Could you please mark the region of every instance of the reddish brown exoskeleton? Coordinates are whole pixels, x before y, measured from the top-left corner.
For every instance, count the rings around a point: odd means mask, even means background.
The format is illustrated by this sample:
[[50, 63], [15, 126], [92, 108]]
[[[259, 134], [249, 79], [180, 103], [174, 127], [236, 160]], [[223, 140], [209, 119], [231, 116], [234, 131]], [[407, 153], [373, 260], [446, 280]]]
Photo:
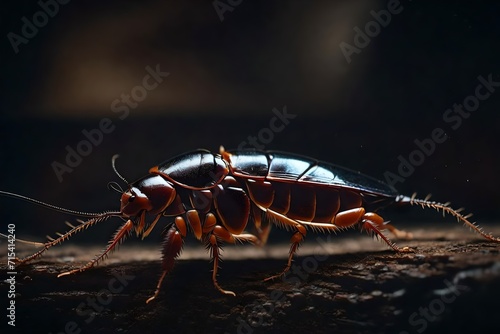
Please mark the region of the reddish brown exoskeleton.
[[[86, 217], [89, 219], [56, 238], [42, 244], [39, 251], [19, 261], [25, 263], [40, 256], [48, 249], [66, 240], [74, 234], [110, 217], [120, 217], [127, 220], [117, 231], [104, 251], [82, 267], [58, 275], [63, 276], [83, 271], [94, 266], [129, 235], [134, 232], [143, 238], [149, 235], [162, 216], [173, 217], [165, 235], [162, 252], [162, 272], [154, 294], [147, 302], [157, 298], [165, 275], [172, 270], [175, 260], [182, 250], [183, 242], [189, 231], [210, 249], [213, 262], [212, 280], [216, 288], [224, 294], [236, 295], [220, 287], [217, 281], [221, 242], [232, 243], [243, 241], [261, 245], [265, 245], [272, 223], [292, 231], [291, 244], [288, 262], [281, 273], [267, 279], [283, 276], [290, 268], [294, 255], [309, 229], [324, 232], [336, 231], [356, 226], [382, 239], [395, 251], [401, 251], [381, 231], [388, 230], [398, 238], [409, 238], [410, 234], [399, 230], [387, 223], [375, 211], [392, 204], [410, 204], [433, 208], [452, 215], [490, 241], [500, 242], [500, 239], [485, 233], [465, 216], [445, 204], [399, 195], [394, 188], [378, 180], [344, 168], [302, 156], [279, 152], [251, 150], [226, 151], [222, 147], [219, 155], [205, 150], [199, 150], [180, 155], [150, 169], [149, 174], [128, 185], [128, 189], [122, 193], [120, 210], [101, 213], [84, 213], [61, 208], [9, 192], [0, 191], [2, 195], [18, 198], [62, 212]], [[114, 166], [116, 155], [113, 159], [113, 167], [118, 176], [124, 181]], [[247, 230], [255, 231], [252, 235]]]

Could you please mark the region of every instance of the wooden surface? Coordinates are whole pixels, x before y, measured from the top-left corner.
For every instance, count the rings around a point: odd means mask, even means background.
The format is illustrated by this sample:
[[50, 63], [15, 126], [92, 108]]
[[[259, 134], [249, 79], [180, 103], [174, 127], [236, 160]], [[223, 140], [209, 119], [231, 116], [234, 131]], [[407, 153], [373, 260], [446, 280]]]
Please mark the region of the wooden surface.
[[[220, 295], [212, 285], [208, 256], [202, 246], [188, 247], [172, 272], [165, 281], [158, 299], [149, 304], [144, 301], [153, 294], [160, 272], [158, 246], [123, 246], [97, 267], [80, 274], [57, 278], [57, 273], [80, 266], [100, 251], [99, 247], [75, 246], [68, 242], [66, 247], [55, 247], [39, 260], [16, 269], [16, 328], [8, 327], [4, 315], [1, 326], [12, 332], [61, 333], [143, 333], [278, 333], [282, 332], [345, 333], [379, 333], [498, 332], [498, 313], [500, 309], [500, 245], [486, 241], [459, 225], [446, 224], [440, 229], [407, 229], [416, 235], [412, 241], [397, 241], [400, 247], [409, 246], [415, 252], [397, 254], [365, 235], [350, 234], [346, 237], [310, 233], [294, 262], [295, 270], [284, 280], [265, 282], [261, 281], [284, 267], [288, 245], [271, 245], [263, 249], [240, 246], [229, 246], [224, 249], [224, 259], [218, 281], [224, 288], [236, 292], [236, 297]], [[500, 236], [500, 226], [488, 225], [484, 229]], [[5, 292], [9, 286], [4, 280], [1, 286]], [[5, 264], [5, 252], [2, 252], [2, 264]], [[30, 254], [26, 249], [21, 255]]]

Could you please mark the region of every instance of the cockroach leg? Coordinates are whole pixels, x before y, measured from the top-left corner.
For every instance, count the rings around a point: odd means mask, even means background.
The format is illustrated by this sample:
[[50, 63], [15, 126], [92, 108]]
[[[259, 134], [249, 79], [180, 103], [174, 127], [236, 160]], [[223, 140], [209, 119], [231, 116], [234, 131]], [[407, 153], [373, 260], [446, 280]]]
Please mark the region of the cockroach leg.
[[385, 229], [387, 229], [398, 239], [404, 239], [409, 240], [413, 239], [413, 235], [411, 232], [407, 232], [403, 230], [400, 230], [395, 227], [387, 222], [384, 225]]
[[284, 269], [280, 274], [274, 275], [263, 280], [266, 281], [273, 280], [281, 277], [285, 275], [290, 269], [293, 261], [293, 257], [304, 238], [307, 232], [305, 227], [298, 222], [278, 213], [268, 209], [267, 214], [271, 217], [277, 222], [280, 223], [286, 227], [290, 227], [295, 231], [291, 238], [290, 242], [291, 242], [287, 264]]
[[254, 221], [254, 227], [255, 233], [258, 239], [258, 243], [256, 245], [263, 247], [267, 242], [272, 226], [269, 220], [262, 220], [262, 209], [256, 205], [252, 205], [252, 217]]
[[85, 265], [83, 267], [66, 272], [59, 274], [58, 277], [60, 277], [84, 271], [91, 268], [95, 265], [101, 260], [120, 243], [124, 241], [126, 237], [130, 234], [134, 226], [132, 221], [129, 220], [119, 228], [109, 243], [109, 244], [103, 252]]
[[213, 271], [212, 278], [214, 286], [222, 293], [228, 295], [236, 296], [237, 295], [233, 292], [228, 290], [225, 290], [218, 284], [217, 279], [217, 272], [219, 268], [220, 254], [220, 247], [217, 242], [217, 237], [213, 233], [209, 238], [209, 242], [211, 251], [211, 255], [213, 263]]
[[160, 214], [158, 215], [157, 215], [153, 221], [147, 229], [147, 230], [143, 232], [142, 236], [142, 240], [148, 236], [151, 232], [155, 226], [157, 222], [158, 222], [162, 215]]
[[[384, 219], [378, 215], [374, 213], [366, 213], [363, 217], [362, 222], [361, 229], [366, 231], [380, 238], [387, 243], [387, 245], [397, 252], [401, 252], [401, 250], [383, 234], [382, 230], [387, 228], [388, 229], [392, 232], [390, 228], [386, 227], [389, 225], [384, 223]], [[390, 225], [393, 230], [401, 232]]]
[[391, 233], [398, 239], [404, 239], [409, 240], [413, 238], [413, 234], [410, 232], [403, 231], [398, 229], [391, 224], [390, 224], [377, 214], [376, 213], [368, 212], [370, 213], [366, 213], [363, 217], [364, 220], [369, 221], [373, 223], [381, 230], [387, 229]]
[[162, 283], [167, 274], [173, 269], [175, 262], [176, 258], [180, 255], [182, 249], [183, 243], [183, 239], [186, 235], [186, 230], [185, 221], [180, 217], [176, 217], [182, 219], [176, 219], [175, 222], [167, 232], [165, 238], [162, 251], [163, 256], [162, 261], [162, 267], [163, 271], [158, 282], [154, 295], [148, 299], [147, 299], [146, 303], [153, 301], [158, 295], [161, 289]]
[[163, 271], [157, 284], [157, 286], [155, 292], [152, 297], [151, 297], [146, 300], [146, 304], [147, 304], [152, 301], [158, 296], [161, 289], [161, 286], [163, 281], [165, 277], [168, 272], [169, 271]]
[[217, 279], [217, 273], [219, 268], [220, 256], [220, 246], [218, 241], [221, 241], [229, 243], [244, 242], [249, 242], [253, 244], [257, 243], [258, 239], [255, 235], [249, 234], [243, 234], [235, 235], [231, 233], [226, 229], [219, 225], [215, 225], [213, 229], [211, 234], [208, 239], [209, 245], [211, 251], [211, 255], [213, 262], [213, 273], [212, 277], [214, 286], [223, 294], [236, 296], [235, 292], [225, 290], [218, 284]]
[[215, 235], [217, 239], [218, 240], [229, 243], [234, 244], [238, 241], [241, 242], [248, 242], [252, 244], [258, 243], [258, 239], [255, 235], [251, 234], [242, 234], [236, 235], [231, 233], [225, 228], [219, 225], [214, 226], [214, 227], [212, 231], [213, 235]]
[[135, 225], [134, 230], [135, 228], [136, 236], [138, 237], [144, 229], [146, 222], [146, 212], [145, 210], [140, 214], [139, 219], [139, 223]]
[[293, 234], [290, 241], [291, 243], [287, 264], [281, 273], [266, 278], [262, 281], [267, 281], [277, 279], [283, 277], [290, 269], [293, 261], [293, 257], [297, 250], [303, 240], [305, 233], [305, 229], [306, 228], [302, 227], [300, 228], [304, 230], [302, 231], [298, 231]]

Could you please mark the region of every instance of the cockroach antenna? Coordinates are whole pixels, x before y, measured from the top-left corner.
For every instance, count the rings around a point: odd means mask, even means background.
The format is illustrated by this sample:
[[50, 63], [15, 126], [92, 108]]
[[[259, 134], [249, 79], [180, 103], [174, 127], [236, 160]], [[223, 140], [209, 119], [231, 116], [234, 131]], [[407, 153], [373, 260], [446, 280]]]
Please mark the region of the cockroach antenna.
[[86, 217], [90, 217], [90, 218], [99, 216], [102, 213], [97, 213], [85, 212], [67, 209], [40, 201], [29, 197], [18, 194], [0, 190], [0, 195], [2, 196], [9, 197], [17, 199], [38, 205], [54, 211], [70, 214], [75, 216]]
[[460, 222], [461, 222], [475, 232], [487, 239], [494, 242], [500, 242], [500, 238], [494, 237], [491, 233], [487, 234], [476, 222], [472, 222], [468, 219], [473, 216], [472, 212], [466, 215], [461, 215], [464, 208], [454, 209], [450, 206], [451, 202], [441, 203], [430, 200], [431, 194], [427, 195], [424, 199], [420, 199], [416, 198], [417, 194], [413, 193], [411, 197], [401, 195], [396, 198], [396, 203], [404, 204], [417, 205], [423, 208], [431, 208], [439, 212], [441, 211], [443, 215], [448, 214], [456, 218]]
[[128, 185], [129, 183], [118, 171], [116, 167], [116, 161], [119, 157], [118, 153], [117, 155], [116, 153], [112, 158], [112, 167], [116, 175], [123, 181]]

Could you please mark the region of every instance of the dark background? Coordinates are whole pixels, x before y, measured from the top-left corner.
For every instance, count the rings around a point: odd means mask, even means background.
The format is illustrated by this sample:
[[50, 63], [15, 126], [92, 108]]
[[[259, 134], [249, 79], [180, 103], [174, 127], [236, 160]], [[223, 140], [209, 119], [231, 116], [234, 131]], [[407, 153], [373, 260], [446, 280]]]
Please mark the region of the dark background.
[[[385, 1], [245, 1], [225, 13], [222, 22], [211, 1], [72, 1], [59, 7], [58, 11], [16, 54], [7, 36], [11, 32], [21, 35], [24, 15], [33, 23], [33, 15], [41, 9], [36, 1], [2, 3], [0, 159], [0, 189], [16, 192], [69, 208], [94, 212], [118, 208], [119, 194], [106, 190], [107, 181], [119, 181], [112, 171], [110, 162], [113, 154], [119, 153], [118, 168], [129, 181], [144, 175], [150, 167], [177, 154], [201, 147], [217, 151], [220, 144], [230, 149], [268, 125], [275, 107], [298, 116], [265, 147], [308, 155], [357, 170], [382, 179], [386, 171], [397, 172], [399, 154], [406, 157], [415, 149], [414, 140], [428, 138], [434, 128], [442, 127], [449, 136], [404, 183], [395, 184], [401, 193], [434, 194], [433, 199], [466, 207], [480, 222], [497, 221], [499, 155], [498, 143], [500, 92], [494, 92], [456, 131], [443, 121], [444, 111], [475, 92], [479, 75], [500, 81], [498, 3], [476, 1], [401, 1], [402, 11], [348, 63], [339, 48], [341, 41], [353, 45], [354, 27], [363, 28], [373, 17], [368, 13], [388, 8]], [[43, 241], [43, 236], [64, 229], [63, 221], [75, 219], [4, 197], [0, 205], [4, 225], [14, 221], [19, 236], [34, 235]], [[63, 174], [63, 182], [59, 182], [51, 165], [55, 161], [64, 163], [67, 144], [74, 149], [83, 138], [82, 131], [96, 128], [102, 118], [110, 118], [116, 127], [71, 173]], [[142, 82], [146, 67], [157, 65], [171, 74], [121, 121], [111, 110], [111, 102]], [[421, 221], [430, 216], [439, 221], [439, 215], [413, 209], [390, 211], [384, 216], [394, 222]], [[116, 221], [83, 236], [101, 244], [117, 226]]]
[[[416, 148], [414, 141], [428, 138], [434, 129], [443, 128], [449, 137], [402, 183], [395, 184], [402, 194], [434, 194], [433, 199], [466, 207], [480, 223], [498, 223], [498, 143], [500, 90], [495, 92], [455, 130], [443, 121], [445, 111], [474, 93], [480, 75], [500, 82], [499, 5], [494, 1], [401, 1], [402, 10], [348, 63], [338, 46], [343, 42], [353, 44], [356, 26], [363, 30], [373, 18], [369, 11], [386, 10], [388, 1], [242, 1], [220, 18], [211, 1], [72, 1], [59, 7], [56, 12], [16, 53], [7, 36], [22, 33], [24, 16], [30, 23], [41, 9], [37, 1], [3, 1], [0, 10], [0, 189], [15, 192], [72, 209], [95, 212], [118, 209], [120, 195], [105, 188], [108, 181], [119, 181], [111, 168], [111, 156], [119, 153], [118, 169], [130, 182], [144, 175], [149, 168], [174, 155], [201, 147], [216, 151], [221, 144], [230, 149], [269, 126], [274, 107], [297, 116], [264, 147], [303, 154], [348, 167], [384, 180], [385, 171], [397, 173], [399, 155], [407, 158]], [[382, 215], [399, 227], [419, 229], [416, 240], [397, 244], [417, 248], [423, 255], [373, 251], [371, 240], [347, 233], [332, 237], [337, 251], [299, 289], [281, 281], [268, 286], [260, 281], [283, 265], [283, 259], [227, 260], [220, 280], [241, 295], [234, 299], [219, 295], [211, 284], [207, 261], [182, 260], [165, 282], [159, 303], [144, 305], [158, 278], [159, 263], [147, 261], [103, 265], [65, 280], [55, 276], [92, 257], [121, 223], [118, 219], [106, 221], [65, 243], [79, 246], [76, 251], [58, 247], [36, 264], [21, 268], [17, 278], [19, 331], [61, 331], [67, 321], [77, 318], [74, 307], [107, 285], [113, 271], [136, 274], [137, 280], [88, 326], [82, 332], [142, 331], [213, 331], [234, 328], [235, 316], [248, 316], [251, 306], [268, 302], [270, 290], [284, 291], [289, 296], [304, 295], [296, 310], [284, 307], [271, 318], [275, 325], [255, 332], [299, 331], [386, 332], [399, 327], [409, 329], [407, 317], [421, 306], [429, 305], [445, 281], [461, 276], [472, 289], [455, 303], [446, 307], [442, 321], [434, 322], [427, 332], [484, 330], [494, 328], [498, 297], [497, 245], [465, 238], [453, 231], [453, 219], [428, 210], [396, 208], [386, 210]], [[1, 232], [7, 234], [7, 224], [16, 224], [16, 237], [43, 241], [45, 235], [68, 229], [63, 223], [76, 218], [7, 198], [0, 198]], [[52, 167], [53, 161], [64, 163], [67, 145], [74, 149], [84, 138], [82, 131], [95, 129], [103, 118], [111, 119], [115, 127], [60, 183]], [[171, 74], [121, 121], [111, 108], [113, 101], [142, 83], [146, 66], [157, 66]], [[134, 248], [139, 242], [131, 238], [111, 260], [124, 262], [142, 252], [151, 252], [160, 242], [160, 227], [146, 240], [155, 246]], [[352, 296], [366, 296], [383, 289], [382, 298], [351, 303]], [[270, 242], [287, 241], [289, 233], [274, 229]], [[306, 244], [316, 248], [317, 236], [309, 232]], [[432, 235], [431, 226], [451, 229]], [[300, 251], [295, 264], [307, 260]], [[394, 296], [404, 288], [407, 292], [401, 297]]]

